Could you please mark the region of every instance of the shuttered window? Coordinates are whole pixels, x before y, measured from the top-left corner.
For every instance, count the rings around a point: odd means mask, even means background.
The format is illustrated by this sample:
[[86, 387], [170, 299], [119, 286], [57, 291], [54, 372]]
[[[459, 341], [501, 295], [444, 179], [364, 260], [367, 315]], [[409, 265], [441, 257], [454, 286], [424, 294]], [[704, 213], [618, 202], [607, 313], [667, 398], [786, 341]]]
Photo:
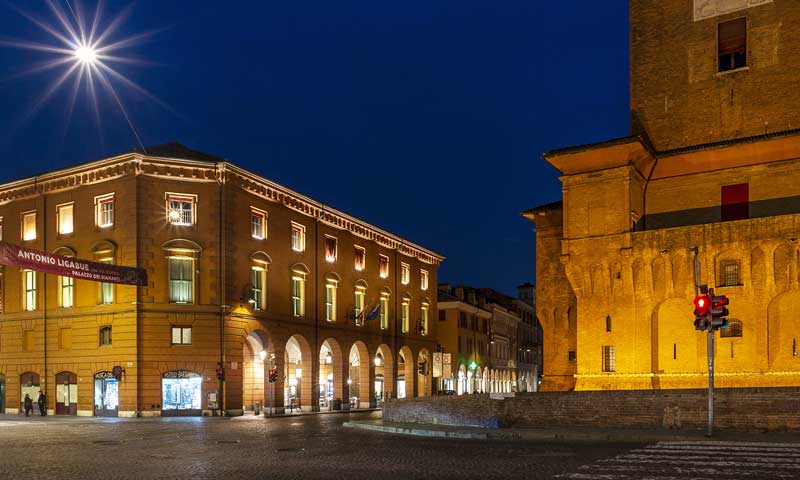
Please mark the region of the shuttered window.
[[718, 31], [718, 47], [719, 69], [720, 72], [741, 68], [747, 65], [746, 51], [747, 35], [747, 23], [746, 18], [741, 18], [719, 24]]
[[721, 221], [727, 221], [740, 220], [749, 218], [749, 185], [746, 183], [732, 185], [722, 186], [721, 191]]

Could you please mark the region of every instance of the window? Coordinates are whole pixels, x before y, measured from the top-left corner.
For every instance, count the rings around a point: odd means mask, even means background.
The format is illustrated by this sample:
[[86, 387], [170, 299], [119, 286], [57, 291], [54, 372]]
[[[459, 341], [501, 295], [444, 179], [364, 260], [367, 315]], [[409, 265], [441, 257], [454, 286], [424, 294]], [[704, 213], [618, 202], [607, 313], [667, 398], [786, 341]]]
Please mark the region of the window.
[[[106, 282], [102, 282], [100, 285], [100, 304], [112, 304], [114, 301], [114, 284]], [[99, 262], [109, 264], [113, 263], [112, 259], [103, 259]]]
[[355, 246], [354, 253], [354, 264], [355, 270], [361, 272], [365, 270], [366, 256], [364, 248], [359, 246]]
[[56, 219], [58, 231], [58, 234], [65, 235], [73, 233], [74, 229], [73, 221], [74, 215], [74, 203], [67, 204], [56, 206]]
[[305, 250], [305, 227], [292, 221], [292, 238], [291, 236], [292, 247], [293, 251], [302, 252]]
[[727, 338], [742, 337], [743, 332], [742, 323], [739, 319], [729, 319], [729, 324], [727, 328], [720, 328], [720, 336], [723, 338]]
[[428, 320], [429, 304], [423, 303], [421, 308], [420, 327], [420, 335], [427, 335], [428, 331]]
[[27, 311], [32, 311], [36, 310], [37, 296], [37, 285], [36, 272], [32, 270], [23, 270], [23, 277], [25, 297], [24, 300], [24, 309]]
[[102, 326], [99, 331], [99, 342], [100, 346], [112, 346], [112, 326]]
[[25, 241], [29, 241], [37, 239], [36, 224], [36, 211], [22, 214], [22, 239]]
[[383, 292], [385, 293], [381, 293], [380, 302], [380, 329], [384, 330], [388, 329], [389, 300], [389, 293]]
[[742, 68], [747, 66], [747, 21], [745, 17], [718, 24], [718, 46], [719, 72], [727, 71]]
[[577, 358], [576, 353], [576, 351], [569, 351], [568, 354], [568, 358], [569, 362], [576, 362]]
[[607, 314], [606, 321], [606, 332], [611, 332], [612, 330], [612, 319], [609, 314], [608, 316]]
[[438, 313], [438, 320], [441, 322], [446, 320], [446, 311], [444, 310], [439, 310]]
[[263, 310], [265, 303], [265, 289], [266, 271], [263, 267], [251, 267], [252, 295], [252, 305], [254, 310]]
[[729, 221], [740, 220], [749, 218], [749, 185], [746, 183], [741, 184], [722, 186], [721, 191], [721, 221]]
[[389, 274], [389, 258], [384, 255], [379, 255], [379, 274], [380, 278], [388, 278]]
[[192, 345], [192, 327], [172, 327], [172, 331], [171, 340], [172, 345]]
[[356, 286], [355, 293], [355, 303], [354, 310], [355, 322], [358, 327], [363, 324], [365, 313], [365, 299], [366, 291], [365, 287], [361, 286]]
[[740, 278], [740, 263], [736, 260], [727, 260], [721, 262], [720, 265], [721, 282], [720, 286], [736, 286], [741, 285]]
[[193, 302], [193, 289], [194, 259], [189, 257], [169, 257], [169, 294], [171, 303], [187, 304]]
[[459, 312], [459, 327], [462, 328], [467, 328], [467, 320], [466, 313], [464, 312]]
[[403, 285], [407, 285], [410, 281], [410, 267], [409, 265], [405, 263], [401, 263], [401, 282]]
[[251, 237], [257, 239], [262, 240], [267, 237], [267, 213], [264, 211], [251, 206]]
[[325, 297], [326, 313], [326, 321], [330, 322], [334, 322], [336, 319], [336, 305], [337, 283], [330, 280], [326, 285]]
[[292, 276], [292, 315], [299, 317], [304, 315], [304, 281], [303, 277], [297, 276]]
[[421, 270], [420, 273], [420, 289], [424, 291], [428, 289], [429, 272], [425, 270]]
[[615, 372], [615, 354], [613, 346], [603, 346], [602, 349], [603, 358], [602, 359], [602, 372]]
[[95, 214], [97, 227], [102, 228], [107, 228], [113, 226], [114, 220], [114, 194], [102, 195], [104, 196], [95, 197]]
[[195, 195], [167, 194], [167, 220], [170, 224], [180, 226], [190, 226], [194, 224], [196, 216], [195, 206], [197, 197]]
[[337, 238], [326, 235], [324, 241], [325, 256], [325, 260], [329, 263], [335, 263], [337, 258]]
[[0, 216], [0, 241], [4, 240], [3, 239], [3, 225], [2, 220], [3, 222], [3, 218], [4, 217]]
[[72, 277], [63, 276], [59, 277], [60, 281], [60, 301], [61, 307], [65, 308], [69, 308], [73, 307], [74, 303], [74, 280]]
[[407, 333], [409, 330], [409, 301], [404, 299], [401, 305], [401, 329], [403, 333]]

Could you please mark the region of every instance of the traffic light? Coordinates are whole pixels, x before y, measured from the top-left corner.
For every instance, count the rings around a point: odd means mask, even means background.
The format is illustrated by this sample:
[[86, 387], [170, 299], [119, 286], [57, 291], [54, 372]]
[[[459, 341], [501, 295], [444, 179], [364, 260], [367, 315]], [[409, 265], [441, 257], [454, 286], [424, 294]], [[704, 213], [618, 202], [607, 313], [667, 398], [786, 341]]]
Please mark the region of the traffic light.
[[703, 331], [708, 329], [709, 325], [709, 320], [708, 316], [711, 311], [711, 298], [707, 295], [697, 295], [694, 300], [695, 309], [694, 312], [695, 318], [694, 325], [696, 330]]
[[425, 362], [423, 362], [418, 364], [418, 373], [424, 375], [428, 374], [427, 373], [427, 363]]
[[715, 330], [728, 327], [729, 323], [726, 317], [730, 314], [726, 307], [729, 303], [729, 299], [725, 295], [711, 296], [711, 306], [712, 326]]
[[274, 369], [270, 369], [269, 371], [269, 375], [268, 379], [269, 383], [273, 383], [277, 381], [277, 371]]
[[225, 380], [225, 373], [223, 368], [217, 368], [216, 371], [216, 373], [218, 380], [223, 381]]

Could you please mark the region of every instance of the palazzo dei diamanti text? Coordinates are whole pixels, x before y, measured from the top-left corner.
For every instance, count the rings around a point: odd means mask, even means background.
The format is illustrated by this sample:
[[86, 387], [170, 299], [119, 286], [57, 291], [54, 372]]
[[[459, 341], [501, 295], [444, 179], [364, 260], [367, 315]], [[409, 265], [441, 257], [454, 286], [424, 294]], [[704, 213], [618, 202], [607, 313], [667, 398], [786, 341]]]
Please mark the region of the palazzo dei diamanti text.
[[800, 386], [800, 290], [798, 262], [800, 222], [800, 2], [790, 0], [630, 0], [630, 83], [632, 136], [599, 143], [549, 151], [542, 157], [561, 173], [563, 200], [522, 212], [536, 227], [537, 315], [544, 329], [544, 358], [542, 390], [572, 390], [703, 388], [707, 381], [706, 334], [693, 328], [693, 247], [698, 247], [702, 271], [700, 281], [730, 298], [730, 327], [719, 332], [716, 350], [716, 385], [721, 387]]

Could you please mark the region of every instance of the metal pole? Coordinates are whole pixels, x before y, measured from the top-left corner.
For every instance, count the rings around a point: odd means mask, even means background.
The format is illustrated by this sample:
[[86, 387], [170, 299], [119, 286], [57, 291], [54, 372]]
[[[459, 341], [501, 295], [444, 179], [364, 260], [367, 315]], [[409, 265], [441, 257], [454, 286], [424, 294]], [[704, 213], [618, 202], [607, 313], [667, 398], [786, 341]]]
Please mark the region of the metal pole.
[[708, 415], [707, 436], [710, 437], [713, 435], [714, 414], [714, 350], [715, 334], [710, 322], [709, 320], [708, 339]]

